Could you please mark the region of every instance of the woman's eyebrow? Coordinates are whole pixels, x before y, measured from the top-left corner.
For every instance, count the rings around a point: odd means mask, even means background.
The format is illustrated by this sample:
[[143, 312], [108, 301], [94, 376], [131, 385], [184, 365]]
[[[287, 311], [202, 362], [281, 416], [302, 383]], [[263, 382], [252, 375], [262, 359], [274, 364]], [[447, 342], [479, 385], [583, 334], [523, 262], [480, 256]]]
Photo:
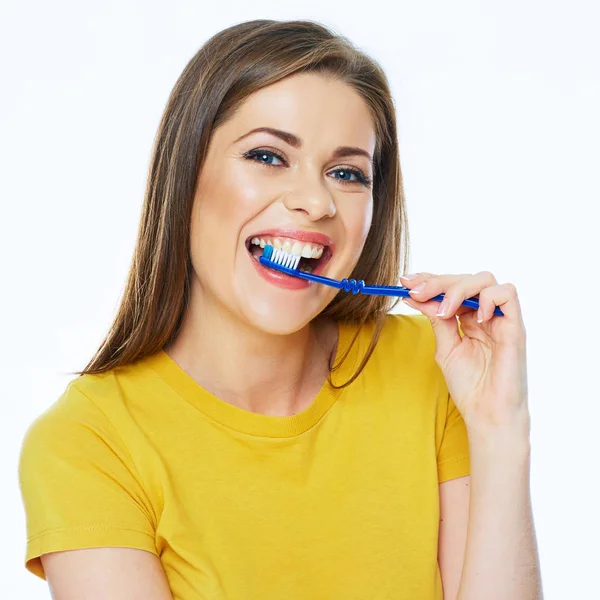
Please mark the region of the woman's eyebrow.
[[[295, 148], [300, 148], [303, 142], [302, 139], [292, 133], [269, 127], [259, 127], [251, 130], [241, 136], [233, 142], [234, 144], [254, 133], [259, 132], [269, 133], [279, 138], [288, 144]], [[371, 164], [373, 160], [370, 154], [362, 148], [349, 146], [338, 146], [333, 153], [333, 158], [342, 158], [347, 156], [358, 155], [364, 156], [368, 158]]]

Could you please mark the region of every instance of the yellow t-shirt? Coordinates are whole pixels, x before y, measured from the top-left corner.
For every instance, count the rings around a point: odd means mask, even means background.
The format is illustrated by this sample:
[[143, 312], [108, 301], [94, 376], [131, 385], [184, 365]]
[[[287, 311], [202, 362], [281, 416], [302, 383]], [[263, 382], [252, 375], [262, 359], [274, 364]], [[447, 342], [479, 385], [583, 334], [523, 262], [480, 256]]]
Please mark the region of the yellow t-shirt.
[[[258, 414], [230, 405], [205, 390], [162, 350], [148, 358], [101, 375], [84, 375], [71, 381], [59, 399], [30, 426], [22, 446], [19, 471], [27, 522], [26, 568], [45, 579], [39, 555], [53, 551], [106, 546], [139, 548], [160, 556], [175, 600], [271, 600], [442, 600], [442, 590], [437, 558], [440, 482], [470, 474], [466, 425], [449, 395], [442, 373], [434, 359], [435, 337], [427, 317], [420, 315], [388, 315], [378, 346], [360, 377], [343, 391], [325, 384], [309, 407], [296, 415], [281, 417]], [[364, 328], [342, 368], [333, 375], [338, 384], [352, 374], [368, 345], [373, 327]], [[339, 324], [338, 357], [346, 350], [356, 330], [353, 325]]]

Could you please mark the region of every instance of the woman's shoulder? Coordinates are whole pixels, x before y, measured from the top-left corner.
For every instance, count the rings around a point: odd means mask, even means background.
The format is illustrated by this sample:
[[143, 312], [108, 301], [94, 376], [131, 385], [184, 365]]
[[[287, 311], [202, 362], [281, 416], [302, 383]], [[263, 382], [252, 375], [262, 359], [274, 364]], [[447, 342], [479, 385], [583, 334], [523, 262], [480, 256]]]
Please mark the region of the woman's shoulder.
[[[421, 314], [388, 313], [383, 318], [378, 345], [395, 347], [418, 344], [430, 345], [435, 339], [428, 316]], [[377, 319], [370, 319], [361, 327], [357, 324], [346, 324], [350, 331], [356, 333], [359, 328], [358, 334], [362, 341], [368, 343], [377, 330], [378, 324]]]
[[101, 438], [106, 441], [119, 438], [118, 429], [119, 416], [126, 412], [127, 399], [123, 391], [123, 382], [114, 370], [98, 374], [84, 374], [70, 380], [60, 394], [40, 413], [32, 421], [26, 431], [23, 440], [23, 450], [38, 449], [34, 454], [39, 454], [40, 449], [63, 445], [89, 437]]
[[104, 437], [112, 433], [112, 428], [105, 414], [94, 401], [81, 391], [78, 382], [81, 377], [70, 381], [58, 397], [53, 400], [51, 404], [35, 417], [28, 427], [23, 438], [21, 451], [24, 456], [32, 454], [39, 458], [40, 454], [50, 451], [58, 446], [63, 446], [80, 441], [83, 436], [97, 436], [102, 433]]
[[[434, 356], [436, 344], [435, 336], [428, 317], [422, 314], [410, 314], [388, 313], [383, 318], [376, 346], [369, 362], [375, 364], [393, 366], [409, 364], [427, 370], [434, 368]], [[356, 334], [359, 355], [366, 353], [379, 328], [376, 318], [366, 322], [362, 327], [357, 324], [345, 324], [347, 339], [352, 340]]]

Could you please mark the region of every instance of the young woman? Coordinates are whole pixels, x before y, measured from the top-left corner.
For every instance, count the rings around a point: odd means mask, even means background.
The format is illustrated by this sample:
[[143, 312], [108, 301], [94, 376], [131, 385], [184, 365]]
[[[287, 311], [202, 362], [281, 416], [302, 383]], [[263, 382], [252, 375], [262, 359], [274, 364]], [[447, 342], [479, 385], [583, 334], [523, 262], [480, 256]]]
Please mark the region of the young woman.
[[[524, 327], [514, 285], [498, 285], [492, 273], [404, 276], [414, 298], [407, 303], [422, 314], [391, 315], [389, 299], [341, 292], [269, 270], [257, 261], [266, 243], [303, 255], [301, 267], [339, 279], [349, 276], [380, 284], [397, 284], [401, 266], [406, 270], [408, 237], [393, 101], [381, 66], [342, 38], [315, 22], [259, 20], [234, 25], [211, 38], [189, 62], [173, 89], [156, 137], [137, 244], [124, 296], [113, 325], [95, 356], [27, 432], [21, 453], [20, 476], [28, 529], [26, 567], [47, 581], [56, 599], [262, 599], [529, 600], [542, 596], [529, 492], [529, 434]], [[465, 298], [479, 295], [481, 315], [460, 305]], [[429, 299], [443, 292], [444, 305]], [[505, 316], [491, 315], [499, 305]]]

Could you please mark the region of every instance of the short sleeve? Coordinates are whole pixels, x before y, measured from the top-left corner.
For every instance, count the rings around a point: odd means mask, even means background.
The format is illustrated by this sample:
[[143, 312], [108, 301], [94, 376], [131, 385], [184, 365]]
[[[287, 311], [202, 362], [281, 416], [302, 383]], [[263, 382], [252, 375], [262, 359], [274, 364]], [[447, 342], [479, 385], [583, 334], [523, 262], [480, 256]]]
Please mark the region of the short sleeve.
[[98, 547], [127, 547], [145, 550], [156, 554], [154, 516], [153, 510], [126, 445], [107, 418], [95, 403], [70, 382], [61, 397], [31, 424], [23, 439], [19, 462], [19, 478], [27, 525], [27, 541], [25, 565], [28, 570], [42, 579], [46, 579], [39, 556], [49, 552]]
[[470, 474], [470, 461], [468, 436], [465, 423], [451, 396], [447, 393], [447, 401], [442, 403], [442, 415], [446, 416], [438, 419], [438, 448], [437, 457], [438, 479], [439, 483], [464, 476]]

